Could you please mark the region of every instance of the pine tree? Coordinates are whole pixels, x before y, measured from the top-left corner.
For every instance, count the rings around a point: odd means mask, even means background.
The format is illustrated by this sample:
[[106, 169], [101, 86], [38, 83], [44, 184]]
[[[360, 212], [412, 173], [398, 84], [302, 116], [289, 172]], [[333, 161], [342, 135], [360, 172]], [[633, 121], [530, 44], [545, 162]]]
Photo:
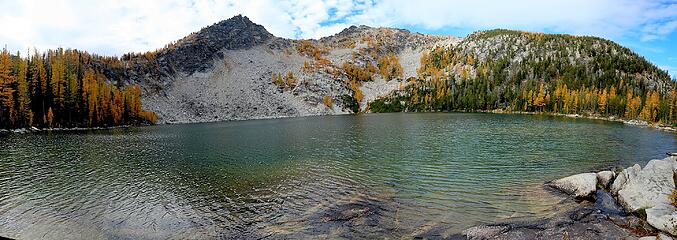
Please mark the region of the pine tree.
[[46, 124], [47, 120], [46, 113], [47, 115], [46, 107], [47, 83], [46, 70], [44, 64], [43, 59], [39, 53], [35, 49], [31, 62], [31, 93], [34, 100], [39, 100], [39, 110], [41, 114], [42, 118], [42, 124]]
[[[13, 118], [15, 114], [14, 103], [14, 99], [13, 95], [15, 91], [13, 87], [16, 81], [15, 77], [12, 75], [11, 62], [11, 57], [5, 46], [0, 54], [0, 126], [12, 126], [15, 121]], [[4, 121], [4, 116], [7, 116], [7, 122]]]
[[53, 126], [54, 116], [51, 106], [48, 110], [47, 117], [46, 116], [47, 122], [47, 126], [50, 128], [54, 127]]
[[29, 88], [27, 76], [28, 70], [28, 63], [26, 59], [21, 58], [19, 53], [17, 53], [17, 97], [18, 109], [20, 120], [20, 125], [25, 125], [30, 123], [31, 114], [32, 112], [30, 107], [31, 105], [31, 100], [29, 92]]
[[53, 51], [51, 60], [51, 70], [50, 87], [53, 99], [54, 104], [60, 108], [63, 107], [64, 99], [64, 88], [65, 66], [63, 56], [63, 49], [58, 49], [57, 51]]
[[598, 99], [599, 111], [601, 114], [605, 115], [607, 111], [607, 92], [606, 87], [599, 95]]

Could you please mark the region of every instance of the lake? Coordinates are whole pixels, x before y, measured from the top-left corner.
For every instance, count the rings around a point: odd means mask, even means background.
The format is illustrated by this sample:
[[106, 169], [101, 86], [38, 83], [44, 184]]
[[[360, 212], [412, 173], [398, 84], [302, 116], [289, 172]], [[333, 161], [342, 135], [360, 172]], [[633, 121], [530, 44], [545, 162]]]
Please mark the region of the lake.
[[660, 158], [677, 148], [675, 134], [606, 121], [533, 115], [450, 113], [395, 113], [352, 116], [332, 116], [141, 127], [97, 131], [14, 134], [0, 137], [0, 236], [28, 239], [71, 239], [298, 238], [448, 237], [470, 226], [513, 218], [524, 219], [540, 219], [571, 208], [577, 204], [544, 188], [544, 182], [573, 174], [618, 166], [642, 165], [652, 158]]

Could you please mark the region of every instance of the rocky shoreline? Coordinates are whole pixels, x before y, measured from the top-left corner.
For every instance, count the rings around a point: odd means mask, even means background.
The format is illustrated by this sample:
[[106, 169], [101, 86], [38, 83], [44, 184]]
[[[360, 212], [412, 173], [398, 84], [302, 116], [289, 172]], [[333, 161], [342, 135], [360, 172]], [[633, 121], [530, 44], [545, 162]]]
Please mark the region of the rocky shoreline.
[[473, 227], [463, 231], [462, 238], [469, 239], [640, 239], [644, 240], [657, 239], [674, 239], [677, 234], [677, 209], [670, 198], [675, 188], [675, 182], [677, 175], [677, 157], [671, 156], [664, 159], [656, 159], [649, 161], [643, 169], [637, 164], [629, 168], [608, 170], [594, 173], [585, 173], [574, 175], [546, 183], [547, 187], [558, 190], [580, 201], [580, 206], [570, 211], [558, 215], [550, 219], [532, 222], [507, 222]]
[[506, 111], [499, 109], [494, 110], [482, 111], [480, 112], [499, 114], [517, 114], [532, 115], [536, 115], [540, 114], [548, 116], [555, 116], [571, 118], [580, 118], [597, 120], [601, 120], [613, 122], [618, 122], [632, 126], [653, 128], [659, 130], [673, 132], [677, 132], [677, 128], [671, 126], [663, 125], [656, 123], [651, 123], [641, 120], [631, 119], [629, 120], [621, 118], [613, 117], [607, 117], [591, 115], [587, 116], [586, 115], [574, 114], [551, 113], [543, 112], [534, 112], [512, 111]]
[[[11, 134], [9, 133], [18, 134], [23, 134], [41, 132], [64, 132], [79, 131], [102, 130], [118, 129], [123, 128], [128, 128], [132, 125], [121, 125], [123, 126], [101, 127], [92, 127], [90, 128], [86, 127], [64, 128], [40, 128], [32, 127], [28, 128], [10, 129], [0, 129], [0, 134]], [[142, 126], [148, 126], [146, 125], [139, 125]]]

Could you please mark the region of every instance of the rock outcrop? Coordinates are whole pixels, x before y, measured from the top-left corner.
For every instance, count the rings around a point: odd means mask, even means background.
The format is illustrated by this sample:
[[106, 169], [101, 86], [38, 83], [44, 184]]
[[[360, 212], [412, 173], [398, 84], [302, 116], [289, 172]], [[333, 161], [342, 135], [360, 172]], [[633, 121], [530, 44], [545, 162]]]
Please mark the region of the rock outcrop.
[[567, 177], [553, 181], [547, 185], [549, 185], [562, 191], [566, 193], [574, 196], [578, 198], [588, 197], [593, 194], [596, 190], [597, 182], [597, 174], [593, 173], [584, 173]]

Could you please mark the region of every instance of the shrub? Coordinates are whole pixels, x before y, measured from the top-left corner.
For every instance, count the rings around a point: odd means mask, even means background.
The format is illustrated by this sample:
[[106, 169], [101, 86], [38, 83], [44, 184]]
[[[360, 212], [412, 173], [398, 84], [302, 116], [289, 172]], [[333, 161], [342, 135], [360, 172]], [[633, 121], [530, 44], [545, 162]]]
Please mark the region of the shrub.
[[332, 108], [333, 104], [332, 98], [329, 96], [325, 96], [324, 95], [323, 100], [324, 105], [328, 108]]

